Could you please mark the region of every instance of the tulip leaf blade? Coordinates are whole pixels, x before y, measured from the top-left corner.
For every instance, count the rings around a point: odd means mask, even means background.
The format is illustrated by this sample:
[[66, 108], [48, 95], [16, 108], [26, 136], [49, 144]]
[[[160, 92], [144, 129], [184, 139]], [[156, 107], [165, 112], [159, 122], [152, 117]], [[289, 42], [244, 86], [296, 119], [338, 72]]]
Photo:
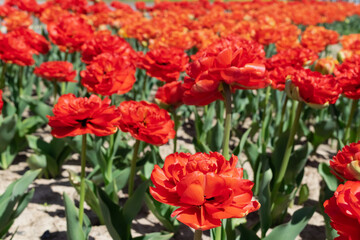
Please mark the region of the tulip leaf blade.
[[273, 174], [271, 169], [269, 166], [269, 161], [265, 159], [262, 166], [262, 177], [260, 182], [259, 195], [259, 201], [261, 205], [260, 212], [260, 220], [262, 234], [264, 237], [271, 224], [271, 199], [270, 184], [273, 177]]
[[132, 239], [135, 240], [167, 240], [173, 237], [173, 233], [169, 233], [155, 232], [156, 233], [152, 233], [141, 236]]
[[39, 174], [40, 170], [35, 171], [31, 170], [26, 172], [24, 176], [12, 183], [7, 187], [5, 191], [0, 197], [0, 238], [4, 236], [13, 223], [16, 217], [18, 217], [25, 208], [32, 198], [34, 194], [34, 190], [28, 191], [30, 192], [25, 192], [29, 186]]
[[295, 239], [305, 227], [310, 219], [314, 213], [316, 209], [315, 207], [305, 207], [295, 211], [289, 223], [282, 224], [274, 228], [272, 232], [267, 236], [262, 240], [284, 240]]
[[0, 148], [0, 152], [4, 152], [7, 147], [10, 143], [14, 137], [16, 132], [17, 116], [18, 115], [11, 115], [13, 116], [8, 116], [4, 118], [3, 119], [1, 115], [0, 130], [0, 143], [1, 141]]
[[318, 167], [318, 171], [320, 175], [321, 175], [329, 189], [332, 191], [336, 191], [337, 188], [339, 184], [337, 179], [331, 172], [329, 165], [326, 163], [320, 163]]
[[98, 188], [98, 195], [101, 211], [104, 218], [104, 221], [107, 229], [113, 240], [126, 240], [131, 239], [130, 226], [124, 217], [122, 209], [109, 198], [106, 193], [102, 189]]
[[299, 175], [304, 168], [307, 161], [308, 157], [314, 149], [311, 143], [307, 142], [305, 145], [296, 150], [291, 154], [289, 162], [284, 179], [286, 183], [288, 183], [293, 184], [298, 175]]
[[130, 225], [132, 221], [140, 210], [144, 199], [145, 197], [146, 190], [148, 189], [150, 182], [146, 181], [144, 182], [138, 186], [133, 195], [128, 199], [124, 205], [123, 209], [123, 213], [124, 217], [129, 225]]
[[260, 240], [260, 238], [255, 234], [257, 233], [248, 228], [243, 225], [245, 224], [242, 224], [237, 227], [237, 228], [240, 232], [241, 233], [240, 238], [240, 240]]
[[90, 221], [86, 215], [84, 215], [84, 221], [83, 226], [80, 226], [80, 223], [78, 218], [79, 216], [79, 211], [75, 206], [71, 199], [70, 199], [66, 193], [63, 194], [64, 199], [65, 211], [67, 227], [67, 239], [72, 240], [86, 240], [89, 233], [91, 228]]

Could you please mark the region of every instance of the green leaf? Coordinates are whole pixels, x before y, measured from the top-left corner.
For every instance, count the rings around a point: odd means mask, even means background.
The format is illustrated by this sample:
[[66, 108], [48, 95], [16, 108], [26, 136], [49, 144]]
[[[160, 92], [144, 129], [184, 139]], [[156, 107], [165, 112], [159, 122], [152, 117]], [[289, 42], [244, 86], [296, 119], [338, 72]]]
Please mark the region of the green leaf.
[[252, 143], [249, 141], [247, 141], [247, 144], [245, 146], [245, 153], [248, 158], [249, 161], [253, 170], [256, 171], [255, 168], [256, 162], [259, 156], [259, 149], [257, 145]]
[[[104, 224], [104, 220], [101, 211], [99, 202], [96, 191], [97, 191], [96, 186], [95, 184], [87, 179], [85, 179], [85, 201], [96, 214], [98, 217], [101, 224]], [[74, 172], [70, 170], [68, 170], [70, 183], [72, 184], [78, 193], [80, 193], [80, 182], [81, 180], [79, 176]]]
[[275, 143], [274, 149], [272, 154], [271, 157], [272, 169], [274, 170], [274, 174], [276, 177], [281, 166], [282, 161], [284, 156], [285, 151], [284, 146], [286, 146], [289, 138], [289, 131], [285, 131], [285, 132], [281, 134]]
[[308, 200], [309, 196], [309, 189], [307, 185], [308, 184], [303, 184], [300, 189], [299, 196], [298, 204], [301, 205]]
[[146, 234], [146, 235], [134, 238], [132, 239], [135, 240], [166, 240], [170, 239], [173, 235], [173, 233], [167, 233], [158, 232], [154, 233]]
[[326, 139], [330, 138], [333, 134], [333, 133], [336, 128], [336, 122], [335, 122], [331, 120], [323, 120], [323, 121], [316, 123], [314, 127], [315, 129], [315, 134], [322, 137]]
[[270, 228], [271, 224], [271, 200], [270, 183], [272, 179], [273, 175], [268, 163], [268, 161], [263, 162], [262, 175], [259, 191], [259, 201], [261, 205], [260, 212], [260, 220], [262, 236], [265, 236], [268, 229]]
[[260, 240], [260, 238], [255, 234], [257, 233], [253, 231], [244, 226], [244, 224], [242, 224], [237, 227], [237, 228], [240, 232], [241, 233], [240, 238], [240, 240]]
[[48, 105], [44, 102], [41, 100], [31, 98], [33, 97], [28, 96], [24, 96], [23, 99], [29, 104], [31, 111], [35, 113], [35, 115], [41, 117], [44, 122], [48, 122], [47, 115], [52, 115], [52, 107]]
[[336, 122], [332, 120], [325, 120], [320, 122], [319, 122], [314, 126], [315, 130], [312, 141], [312, 143], [315, 149], [322, 143], [326, 140], [332, 137], [337, 127]]
[[129, 167], [122, 170], [115, 170], [113, 173], [113, 178], [116, 183], [117, 188], [120, 189], [121, 189], [127, 185], [127, 183], [130, 173], [130, 167]]
[[98, 189], [98, 196], [102, 214], [104, 217], [104, 221], [109, 233], [111, 236], [113, 240], [130, 240], [131, 238], [130, 229], [131, 225], [128, 222], [124, 217], [123, 213], [120, 207], [116, 204], [108, 197], [104, 191], [99, 188]]
[[130, 225], [132, 221], [140, 210], [142, 205], [145, 193], [149, 186], [149, 181], [145, 181], [147, 182], [143, 182], [140, 186], [138, 186], [134, 193], [126, 202], [123, 208], [123, 214], [128, 224]]
[[44, 155], [40, 155], [32, 154], [27, 160], [28, 166], [29, 164], [29, 168], [33, 170], [38, 169], [45, 169], [47, 165], [46, 157]]
[[206, 144], [199, 140], [195, 137], [193, 139], [193, 143], [196, 151], [199, 152], [209, 153], [211, 151], [209, 147]]
[[2, 152], [0, 156], [1, 158], [0, 166], [4, 169], [7, 169], [15, 158], [18, 153], [17, 145], [16, 147], [14, 144], [10, 144], [9, 147], [6, 148], [4, 152]]
[[215, 114], [215, 103], [211, 103], [213, 104], [209, 104], [208, 107], [204, 121], [202, 128], [202, 133], [206, 133], [205, 134], [210, 130], [212, 129], [213, 125], [214, 118]]
[[308, 158], [310, 154], [313, 150], [311, 143], [307, 142], [306, 145], [305, 145], [300, 148], [296, 150], [291, 154], [288, 166], [286, 171], [285, 178], [285, 182], [290, 184], [294, 184], [296, 178], [304, 168]]
[[21, 214], [28, 204], [32, 199], [35, 192], [35, 189], [31, 189], [28, 193], [26, 193], [22, 196], [20, 198], [18, 202], [17, 208], [16, 209], [13, 215], [13, 217], [14, 219], [18, 217]]
[[[175, 228], [173, 224], [167, 218], [163, 216], [165, 214], [161, 213], [161, 209], [158, 209], [154, 203], [154, 201], [152, 197], [147, 193], [145, 195], [145, 202], [148, 208], [154, 215], [162, 224], [166, 229], [172, 232], [176, 231], [175, 230]], [[169, 205], [163, 204], [162, 203], [160, 204], [167, 206], [165, 207], [169, 207]]]
[[250, 126], [250, 128], [246, 130], [246, 131], [241, 137], [240, 142], [236, 147], [233, 152], [233, 154], [237, 155], [239, 157], [243, 150], [246, 142], [250, 133], [252, 128]]
[[0, 143], [1, 141], [0, 148], [0, 152], [4, 152], [7, 147], [10, 143], [11, 141], [14, 137], [16, 132], [17, 116], [18, 115], [13, 115], [5, 118], [1, 121], [0, 130]]
[[212, 151], [217, 151], [218, 153], [222, 147], [223, 142], [224, 126], [218, 120], [216, 124], [213, 128], [212, 128], [210, 133], [208, 135], [208, 140], [210, 137], [209, 146]]
[[32, 198], [34, 192], [31, 190], [28, 194], [26, 191], [31, 183], [32, 183], [39, 173], [41, 171], [39, 170], [34, 171], [30, 170], [25, 173], [24, 176], [9, 185], [5, 191], [0, 197], [0, 238], [6, 234], [8, 230], [11, 226], [16, 217], [20, 215], [27, 205]]
[[326, 163], [320, 163], [318, 167], [318, 171], [320, 175], [321, 175], [329, 189], [332, 191], [336, 191], [337, 188], [339, 184], [337, 178], [330, 172], [330, 168], [328, 164]]
[[28, 187], [34, 180], [38, 175], [40, 172], [40, 170], [34, 170], [36, 171], [29, 170], [31, 171], [27, 171], [23, 177], [16, 181], [14, 187], [13, 185], [12, 193], [12, 197], [15, 198], [21, 195], [26, 191]]
[[290, 222], [280, 225], [274, 228], [272, 232], [266, 237], [265, 236], [264, 240], [284, 240], [295, 239], [305, 227], [310, 219], [314, 213], [316, 208], [314, 207], [305, 207], [303, 208], [298, 210], [294, 213]]
[[63, 195], [64, 199], [65, 211], [67, 226], [67, 236], [68, 240], [86, 240], [88, 235], [90, 231], [90, 222], [87, 216], [84, 213], [84, 225], [82, 228], [80, 225], [79, 218], [78, 220], [79, 212], [79, 211], [75, 206], [72, 201], [67, 195], [65, 192]]
[[24, 137], [26, 134], [30, 134], [36, 131], [36, 128], [41, 124], [45, 123], [41, 117], [37, 116], [31, 116], [22, 121], [19, 121], [18, 126], [19, 131], [19, 135], [20, 137]]

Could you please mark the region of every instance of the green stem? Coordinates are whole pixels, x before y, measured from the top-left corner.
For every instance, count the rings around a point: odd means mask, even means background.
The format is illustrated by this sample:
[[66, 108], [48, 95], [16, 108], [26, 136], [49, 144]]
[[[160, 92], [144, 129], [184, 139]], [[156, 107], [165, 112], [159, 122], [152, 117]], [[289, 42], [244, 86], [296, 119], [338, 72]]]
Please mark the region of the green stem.
[[221, 226], [216, 228], [215, 229], [215, 238], [213, 239], [217, 240], [221, 240], [222, 227]]
[[23, 74], [24, 66], [20, 66], [18, 80], [18, 87], [19, 95], [20, 97], [23, 93], [23, 83], [22, 85]]
[[57, 94], [58, 88], [57, 81], [53, 81], [53, 93], [54, 103], [56, 103], [57, 98]]
[[262, 124], [261, 134], [262, 150], [264, 154], [266, 150], [265, 136], [266, 126], [265, 121], [266, 117], [268, 110], [267, 112], [267, 107], [269, 99], [271, 88], [272, 87], [267, 87], [266, 91], [265, 100], [264, 109], [263, 111]]
[[224, 127], [223, 146], [223, 151], [222, 153], [225, 158], [225, 159], [229, 160], [230, 156], [229, 155], [229, 142], [230, 138], [231, 122], [232, 106], [231, 108], [232, 102], [231, 97], [231, 93], [229, 85], [225, 84], [223, 84], [224, 91], [224, 95], [226, 114], [225, 123]]
[[294, 121], [295, 116], [296, 114], [296, 110], [298, 106], [298, 101], [293, 100], [292, 103], [292, 107], [291, 111], [290, 120], [288, 125], [288, 129], [290, 129]]
[[81, 228], [83, 224], [84, 207], [85, 193], [85, 175], [86, 157], [86, 139], [87, 135], [83, 133], [82, 137], [82, 141], [81, 160], [81, 174], [80, 193], [79, 214], [79, 221]]
[[195, 230], [194, 234], [194, 238], [192, 239], [197, 240], [201, 240], [202, 238], [202, 231], [200, 230]]
[[355, 112], [356, 112], [358, 101], [358, 99], [353, 99], [352, 102], [350, 114], [349, 116], [345, 130], [345, 132], [343, 142], [346, 145], [350, 139], [350, 130], [351, 124], [353, 120]]
[[284, 117], [287, 105], [288, 99], [288, 98], [289, 97], [285, 96], [284, 104], [283, 104], [281, 112], [281, 117], [279, 125], [277, 132], [277, 136], [279, 137], [282, 132]]
[[66, 50], [64, 58], [64, 61], [67, 61], [69, 52], [67, 51], [69, 50]]
[[131, 170], [129, 178], [128, 187], [128, 193], [129, 197], [132, 196], [134, 189], [134, 181], [136, 170], [136, 163], [138, 155], [139, 146], [140, 144], [140, 140], [136, 140], [134, 147], [134, 149], [131, 164]]
[[61, 85], [61, 95], [64, 95], [66, 91], [66, 82], [62, 82]]
[[145, 100], [147, 96], [146, 92], [147, 88], [147, 84], [148, 76], [149, 75], [145, 74], [143, 83], [142, 92], [142, 98]]
[[5, 85], [5, 75], [7, 67], [7, 63], [5, 61], [3, 64], [0, 80], [0, 89], [4, 89]]
[[293, 146], [295, 134], [296, 134], [298, 128], [299, 122], [300, 117], [304, 103], [300, 101], [297, 107], [295, 118], [292, 124], [287, 144], [285, 150], [284, 156], [281, 165], [279, 173], [276, 179], [275, 180], [274, 187], [272, 193], [272, 199], [274, 199], [277, 195], [281, 184], [284, 178], [285, 174], [289, 161]]
[[177, 132], [179, 125], [179, 118], [176, 113], [176, 110], [173, 106], [171, 112], [172, 114], [174, 123], [175, 135], [173, 142], [174, 142], [174, 147], [173, 152], [175, 153], [177, 150]]
[[106, 177], [109, 184], [112, 180], [112, 171], [113, 161], [114, 143], [115, 134], [110, 135], [109, 143], [109, 147], [110, 153], [109, 153], [107, 166], [106, 173]]

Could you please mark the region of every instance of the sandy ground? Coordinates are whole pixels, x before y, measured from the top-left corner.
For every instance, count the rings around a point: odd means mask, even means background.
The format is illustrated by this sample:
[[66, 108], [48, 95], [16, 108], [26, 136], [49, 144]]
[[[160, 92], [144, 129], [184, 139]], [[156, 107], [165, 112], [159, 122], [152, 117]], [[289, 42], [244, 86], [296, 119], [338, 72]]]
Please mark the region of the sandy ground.
[[[16, 220], [10, 230], [10, 234], [15, 232], [14, 240], [29, 240], [42, 239], [61, 240], [66, 238], [66, 222], [62, 196], [64, 192], [70, 196], [78, 204], [79, 197], [75, 190], [69, 183], [67, 170], [71, 170], [76, 172], [80, 172], [79, 162], [74, 154], [74, 159], [67, 162], [63, 167], [62, 175], [57, 179], [36, 179], [31, 187], [35, 188], [35, 192], [34, 197], [22, 214]], [[309, 205], [316, 205], [319, 197], [319, 186], [321, 178], [317, 171], [318, 164], [323, 161], [327, 161], [335, 154], [335, 150], [331, 149], [328, 145], [321, 145], [317, 151], [317, 154], [309, 159], [305, 171], [305, 176], [303, 182], [308, 184], [310, 191], [310, 198], [306, 204]], [[138, 236], [143, 234], [165, 230], [153, 215], [147, 211], [144, 205], [139, 215], [133, 222], [132, 232], [133, 236]], [[26, 161], [26, 155], [29, 153], [23, 152], [7, 170], [0, 170], [1, 181], [0, 184], [0, 193], [2, 193], [11, 182], [21, 177], [28, 168]], [[307, 226], [297, 239], [304, 239], [309, 240], [315, 239], [320, 240], [325, 239], [325, 233], [323, 217], [316, 212]], [[90, 211], [89, 207], [85, 206], [86, 213], [90, 219], [93, 225], [90, 233], [90, 239], [103, 240], [109, 240], [111, 238], [105, 226], [99, 226], [96, 215]], [[192, 138], [180, 129], [179, 147], [183, 146], [187, 148], [192, 152], [196, 152], [193, 147], [189, 142]], [[192, 231], [186, 226], [182, 225], [177, 235], [172, 239], [192, 239]], [[172, 152], [173, 147], [171, 142], [168, 144], [160, 147], [161, 156], [164, 157]], [[290, 214], [301, 207], [296, 205], [290, 209]], [[205, 232], [203, 239], [205, 240], [209, 239], [209, 232]]]

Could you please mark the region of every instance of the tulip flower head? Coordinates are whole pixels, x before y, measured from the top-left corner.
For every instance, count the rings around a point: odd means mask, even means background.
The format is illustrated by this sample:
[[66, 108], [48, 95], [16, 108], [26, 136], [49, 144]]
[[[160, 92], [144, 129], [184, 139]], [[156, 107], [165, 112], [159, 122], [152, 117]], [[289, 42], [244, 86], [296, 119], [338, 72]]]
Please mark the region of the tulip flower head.
[[133, 101], [123, 101], [120, 105], [118, 109], [121, 115], [118, 124], [119, 128], [124, 132], [129, 132], [135, 139], [139, 140], [155, 145], [159, 146], [164, 144], [175, 137], [174, 123], [171, 119], [167, 111], [163, 109], [160, 109], [158, 105], [150, 103], [143, 101], [139, 102]]
[[185, 104], [202, 106], [210, 103], [218, 99], [222, 99], [222, 83], [228, 84], [232, 90], [239, 89], [259, 89], [268, 86], [270, 83], [266, 77], [266, 71], [264, 63], [264, 52], [263, 48], [260, 44], [250, 41], [238, 39], [232, 35], [215, 43], [197, 54], [187, 70], [188, 75], [184, 80], [183, 89], [184, 87], [184, 95], [183, 100]]
[[51, 133], [54, 137], [61, 138], [69, 136], [75, 136], [89, 133], [98, 136], [105, 136], [113, 134], [117, 131], [116, 124], [119, 118], [119, 114], [115, 107], [116, 106], [110, 106], [110, 99], [101, 100], [98, 96], [92, 95], [88, 98], [78, 98], [73, 94], [65, 94], [60, 97], [57, 103], [54, 107], [53, 112], [54, 116], [46, 116], [49, 120], [49, 125], [52, 129]]
[[345, 59], [345, 61], [340, 65], [336, 66], [334, 73], [342, 89], [342, 93], [348, 98], [356, 100], [356, 99], [360, 99], [360, 56], [356, 55], [353, 56]]
[[360, 214], [359, 210], [360, 200], [360, 181], [348, 181], [344, 184], [339, 185], [333, 196], [328, 200], [324, 202], [325, 213], [330, 217], [331, 223], [330, 221], [331, 226], [335, 229], [340, 236], [334, 239], [341, 240], [353, 240], [360, 239]]
[[106, 52], [101, 54], [94, 58], [92, 62], [87, 66], [85, 70], [80, 72], [81, 78], [82, 76], [81, 82], [87, 89], [89, 92], [93, 92], [105, 96], [109, 96], [113, 94], [123, 94], [129, 92], [135, 82], [135, 67], [127, 56], [123, 56], [116, 54]]
[[75, 78], [76, 76], [76, 72], [77, 71], [73, 70], [73, 66], [72, 63], [64, 61], [54, 61], [50, 62], [43, 62], [40, 66], [35, 68], [34, 73], [38, 76], [50, 81], [65, 82], [76, 82]]
[[[333, 157], [332, 161], [330, 161], [330, 166], [333, 172], [336, 172], [335, 176], [336, 176], [341, 180], [345, 179], [348, 180], [356, 181], [360, 181], [360, 141], [356, 143], [352, 143], [343, 147], [341, 151], [338, 151], [337, 155]], [[341, 176], [342, 178], [340, 178], [337, 176]]]
[[318, 109], [325, 108], [330, 104], [334, 104], [338, 98], [340, 93], [341, 93], [341, 89], [338, 83], [332, 75], [323, 75], [318, 72], [314, 72], [308, 69], [299, 69], [292, 74], [291, 79], [287, 80], [286, 83], [285, 90], [289, 98], [304, 102], [311, 107]]
[[156, 165], [151, 175], [151, 179], [155, 187], [150, 187], [150, 194], [158, 201], [167, 204], [180, 207], [172, 213], [172, 217], [177, 216], [177, 220], [197, 230], [205, 230], [217, 227], [221, 225], [221, 219], [232, 218], [240, 218], [244, 217], [249, 213], [258, 210], [260, 206], [259, 202], [251, 200], [253, 195], [251, 189], [254, 184], [250, 181], [243, 178], [243, 169], [236, 167], [238, 159], [234, 154], [228, 162], [221, 154], [214, 152], [207, 153], [197, 153], [193, 155], [186, 153], [175, 153], [166, 157], [163, 169]]
[[181, 72], [185, 71], [189, 59], [184, 50], [177, 48], [167, 48], [163, 47], [161, 48], [155, 49], [148, 52], [146, 54], [141, 60], [139, 64], [139, 68], [145, 69], [148, 75], [156, 78], [161, 81], [168, 82], [172, 82], [178, 80]]

